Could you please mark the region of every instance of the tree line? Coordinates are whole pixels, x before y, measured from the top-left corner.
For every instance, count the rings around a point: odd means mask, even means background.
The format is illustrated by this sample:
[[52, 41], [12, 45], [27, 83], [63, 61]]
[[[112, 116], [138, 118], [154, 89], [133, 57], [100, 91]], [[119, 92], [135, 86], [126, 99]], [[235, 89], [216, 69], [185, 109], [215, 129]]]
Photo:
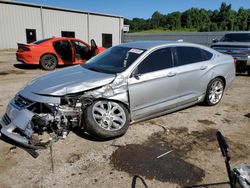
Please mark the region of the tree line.
[[224, 1], [218, 11], [217, 9], [213, 11], [204, 9], [194, 8], [189, 9], [183, 12], [178, 11], [167, 14], [161, 14], [160, 12], [156, 11], [152, 14], [151, 18], [147, 19], [139, 18], [133, 18], [132, 20], [126, 19], [124, 21], [125, 24], [130, 25], [130, 32], [137, 32], [147, 30], [156, 29], [169, 30], [173, 31], [178, 30], [191, 30], [203, 32], [212, 31], [243, 31], [250, 30], [250, 9], [244, 9], [242, 6], [237, 12], [231, 8], [231, 4], [227, 5]]

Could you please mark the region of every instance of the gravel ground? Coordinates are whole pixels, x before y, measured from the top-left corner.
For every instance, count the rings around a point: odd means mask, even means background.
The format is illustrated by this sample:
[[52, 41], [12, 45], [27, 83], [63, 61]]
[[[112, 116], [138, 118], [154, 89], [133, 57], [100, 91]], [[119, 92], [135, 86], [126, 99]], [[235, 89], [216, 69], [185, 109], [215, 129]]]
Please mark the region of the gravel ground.
[[[66, 139], [60, 140], [52, 145], [52, 159], [50, 149], [39, 150], [39, 157], [35, 159], [24, 150], [0, 140], [0, 187], [6, 188], [11, 187], [104, 187], [114, 188], [119, 187], [131, 187], [132, 176], [136, 174], [145, 178], [149, 187], [180, 187], [185, 185], [228, 181], [223, 160], [215, 138], [215, 133], [218, 129], [224, 134], [228, 141], [231, 150], [232, 160], [232, 166], [241, 163], [250, 163], [250, 118], [246, 116], [250, 111], [250, 77], [243, 75], [238, 75], [232, 85], [226, 92], [221, 102], [217, 106], [209, 107], [198, 105], [154, 119], [131, 125], [127, 133], [122, 137], [107, 141], [97, 141], [85, 135], [80, 131], [71, 132]], [[15, 53], [11, 51], [0, 51], [0, 116], [4, 114], [8, 102], [16, 93], [22, 87], [33, 78], [46, 72], [36, 67], [24, 66], [15, 60]], [[169, 151], [173, 152], [157, 159], [157, 156]], [[52, 163], [55, 168], [52, 172]]]

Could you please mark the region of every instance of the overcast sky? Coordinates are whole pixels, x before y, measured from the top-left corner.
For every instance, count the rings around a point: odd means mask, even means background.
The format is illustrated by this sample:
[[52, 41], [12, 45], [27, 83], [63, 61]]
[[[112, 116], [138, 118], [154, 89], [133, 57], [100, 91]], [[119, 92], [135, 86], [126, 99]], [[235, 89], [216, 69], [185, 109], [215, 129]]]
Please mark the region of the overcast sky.
[[146, 18], [150, 18], [154, 11], [158, 11], [162, 13], [162, 14], [166, 14], [175, 11], [184, 11], [192, 7], [198, 8], [202, 8], [214, 10], [219, 8], [222, 2], [229, 4], [231, 4], [233, 9], [237, 10], [241, 7], [246, 9], [250, 9], [250, 0], [223, 0], [225, 1], [217, 0], [22, 0], [19, 2], [25, 2], [39, 4], [43, 4], [53, 6], [66, 8], [75, 9], [94, 12], [111, 14], [120, 15], [130, 19], [135, 17]]

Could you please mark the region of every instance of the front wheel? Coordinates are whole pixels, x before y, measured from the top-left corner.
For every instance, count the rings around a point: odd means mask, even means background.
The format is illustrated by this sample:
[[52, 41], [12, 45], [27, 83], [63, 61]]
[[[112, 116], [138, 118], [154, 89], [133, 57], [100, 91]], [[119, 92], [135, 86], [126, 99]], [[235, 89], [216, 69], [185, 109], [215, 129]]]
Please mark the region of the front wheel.
[[111, 138], [120, 136], [126, 133], [127, 130], [129, 125], [130, 118], [129, 113], [126, 107], [122, 104], [117, 102], [105, 100], [101, 100], [95, 102], [86, 109], [84, 113], [85, 124], [87, 132], [96, 137], [107, 139], [107, 138]]
[[57, 59], [54, 55], [50, 54], [45, 54], [47, 55], [43, 55], [40, 60], [40, 64], [43, 69], [48, 70], [52, 70], [56, 68], [58, 61], [57, 63]]
[[220, 78], [216, 78], [212, 80], [211, 80], [208, 85], [204, 102], [209, 106], [211, 106], [215, 105], [219, 103], [222, 97], [224, 92], [224, 88], [225, 86], [223, 80]]

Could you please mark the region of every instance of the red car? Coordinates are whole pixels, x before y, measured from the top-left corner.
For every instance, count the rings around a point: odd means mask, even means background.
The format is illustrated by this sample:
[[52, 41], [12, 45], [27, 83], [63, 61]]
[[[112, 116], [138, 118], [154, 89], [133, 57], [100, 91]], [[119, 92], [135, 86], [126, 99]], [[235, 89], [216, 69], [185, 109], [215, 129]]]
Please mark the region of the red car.
[[91, 40], [91, 45], [78, 39], [61, 37], [59, 38], [55, 37], [41, 40], [28, 44], [18, 44], [18, 49], [16, 53], [16, 60], [26, 64], [40, 65], [43, 69], [48, 70], [53, 70], [58, 65], [80, 64], [84, 63], [89, 59], [97, 54], [102, 52], [106, 49], [99, 46], [98, 48], [94, 40]]

